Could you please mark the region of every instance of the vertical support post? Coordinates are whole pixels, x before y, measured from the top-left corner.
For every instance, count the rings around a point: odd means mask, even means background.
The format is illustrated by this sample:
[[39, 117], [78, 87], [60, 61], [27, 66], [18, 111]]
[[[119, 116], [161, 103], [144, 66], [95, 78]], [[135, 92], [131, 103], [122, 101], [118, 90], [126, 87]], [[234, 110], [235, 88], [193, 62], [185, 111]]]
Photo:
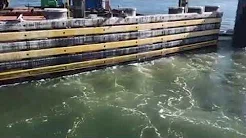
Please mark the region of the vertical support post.
[[71, 16], [71, 0], [66, 0], [65, 6], [68, 10], [68, 13], [67, 14], [69, 19]]
[[111, 10], [110, 5], [110, 0], [106, 0], [105, 3], [105, 9], [107, 10]]
[[86, 13], [84, 12], [86, 12], [86, 8], [85, 4], [86, 4], [85, 0], [73, 0], [73, 17], [76, 18], [84, 18]]
[[184, 12], [187, 13], [188, 11], [188, 0], [179, 0], [179, 7], [184, 7]]
[[246, 0], [237, 0], [239, 1], [238, 4], [237, 14], [236, 17], [234, 30], [233, 43], [233, 47], [246, 47], [246, 38], [245, 40], [246, 32]]
[[81, 4], [82, 10], [82, 18], [85, 18], [86, 16], [86, 1], [84, 0], [82, 0], [82, 6]]

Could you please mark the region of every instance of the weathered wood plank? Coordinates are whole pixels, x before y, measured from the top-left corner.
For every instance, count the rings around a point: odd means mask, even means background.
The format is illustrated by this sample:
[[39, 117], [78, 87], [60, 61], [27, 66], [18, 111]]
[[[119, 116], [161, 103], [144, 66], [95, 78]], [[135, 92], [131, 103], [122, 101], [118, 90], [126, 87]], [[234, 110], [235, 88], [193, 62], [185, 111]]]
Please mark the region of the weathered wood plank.
[[148, 52], [134, 54], [107, 58], [100, 59], [74, 63], [52, 66], [36, 68], [31, 69], [14, 71], [4, 72], [0, 73], [0, 81], [7, 80], [15, 79], [18, 78], [22, 78], [39, 75], [52, 73], [70, 71], [84, 68], [95, 67], [93, 66], [109, 65], [134, 60], [144, 58], [149, 58], [157, 56], [163, 56], [167, 54], [189, 50], [203, 47], [208, 46], [215, 45], [217, 44], [217, 40], [213, 40], [215, 41], [211, 41], [193, 44], [191, 45], [187, 45], [179, 47], [170, 48], [166, 48], [159, 50]]
[[132, 17], [120, 18], [116, 17], [108, 18], [85, 19], [82, 18], [80, 19], [56, 20], [38, 21], [15, 22], [0, 22], [0, 32], [9, 31], [31, 30], [35, 30], [54, 29], [71, 28], [86, 27], [92, 27], [107, 26], [116, 25], [137, 24], [149, 23], [160, 22], [165, 22], [169, 21], [186, 20], [196, 19], [211, 18], [221, 18], [223, 14], [224, 13], [218, 12], [206, 12], [202, 14], [193, 13], [179, 14], [160, 14], [152, 15], [140, 16]]
[[22, 60], [20, 59], [35, 58], [48, 56], [52, 56], [66, 54], [71, 54], [83, 52], [87, 52], [103, 50], [119, 48], [128, 47], [132, 47], [138, 45], [143, 45], [148, 44], [161, 42], [170, 41], [181, 39], [185, 39], [195, 37], [217, 34], [218, 34], [220, 30], [219, 29], [215, 29], [215, 30], [202, 31], [196, 32], [184, 33], [172, 35], [163, 36], [147, 38], [139, 39], [124, 41], [112, 42], [96, 44], [82, 45], [68, 47], [54, 48], [37, 50], [23, 51], [18, 52], [2, 53], [0, 55], [0, 60], [1, 62], [5, 61]]
[[202, 31], [206, 30], [219, 29], [220, 25], [220, 24], [216, 23], [218, 24], [207, 24], [195, 26], [182, 27], [176, 28], [163, 29], [155, 30], [150, 30], [135, 32], [122, 33], [112, 34], [88, 36], [84, 36], [65, 38], [58, 38], [52, 39], [36, 40], [26, 41], [16, 42], [0, 43], [0, 53], [9, 52], [14, 52], [28, 50], [32, 50], [49, 48], [60, 47], [79, 45], [86, 44], [98, 43], [107, 42], [120, 41], [124, 41], [130, 39], [153, 37], [164, 35], [168, 35], [181, 33], [197, 31]]
[[106, 58], [115, 56], [119, 56], [137, 53], [141, 52], [145, 52], [149, 51], [156, 50], [163, 48], [168, 48], [176, 46], [185, 45], [195, 43], [204, 42], [213, 40], [217, 40], [218, 36], [217, 35], [213, 35], [211, 36], [205, 36], [174, 41], [160, 43], [156, 44], [139, 46], [140, 47], [134, 47], [118, 49], [110, 50], [95, 52], [85, 53], [70, 55], [65, 55], [54, 57], [50, 57], [38, 59], [33, 59], [25, 60], [10, 62], [0, 63], [0, 72], [6, 71], [8, 70], [27, 69], [54, 65], [65, 64], [90, 60], [97, 59]]
[[143, 30], [156, 29], [174, 27], [187, 26], [203, 24], [217, 23], [221, 23], [221, 18], [212, 18], [210, 19], [199, 19], [195, 20], [177, 21], [171, 22], [151, 23], [146, 24], [126, 25], [117, 26], [103, 27], [94, 27], [84, 28], [64, 29], [48, 30], [36, 31], [18, 32], [14, 32], [0, 33], [0, 42], [9, 41], [18, 41], [23, 40], [38, 39], [51, 38], [62, 37], [77, 36], [82, 35], [103, 34], [112, 33], [123, 32], [138, 31]]

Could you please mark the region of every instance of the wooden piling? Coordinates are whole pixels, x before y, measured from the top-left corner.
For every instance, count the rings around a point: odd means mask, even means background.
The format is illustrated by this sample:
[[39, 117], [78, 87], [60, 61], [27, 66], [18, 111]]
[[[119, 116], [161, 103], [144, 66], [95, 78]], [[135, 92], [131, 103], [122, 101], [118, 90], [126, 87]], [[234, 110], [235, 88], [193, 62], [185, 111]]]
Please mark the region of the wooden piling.
[[246, 45], [246, 38], [245, 40], [246, 32], [246, 0], [237, 0], [239, 1], [238, 4], [237, 14], [236, 17], [234, 30], [233, 45], [233, 47], [239, 48], [241, 47], [245, 47]]

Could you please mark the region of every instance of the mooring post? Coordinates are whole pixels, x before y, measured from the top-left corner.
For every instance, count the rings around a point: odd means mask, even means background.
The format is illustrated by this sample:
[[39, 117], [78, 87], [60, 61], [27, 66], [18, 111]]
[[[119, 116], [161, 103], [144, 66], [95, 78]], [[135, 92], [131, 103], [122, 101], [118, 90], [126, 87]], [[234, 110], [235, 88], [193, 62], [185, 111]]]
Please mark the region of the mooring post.
[[84, 18], [85, 16], [86, 9], [85, 2], [86, 4], [85, 0], [73, 0], [73, 17], [76, 18]]
[[184, 12], [187, 13], [188, 11], [188, 0], [179, 0], [179, 7], [184, 7]]
[[234, 30], [233, 43], [233, 47], [238, 47], [238, 48], [242, 47], [246, 47], [246, 0], [239, 0], [238, 5], [237, 13], [236, 17]]

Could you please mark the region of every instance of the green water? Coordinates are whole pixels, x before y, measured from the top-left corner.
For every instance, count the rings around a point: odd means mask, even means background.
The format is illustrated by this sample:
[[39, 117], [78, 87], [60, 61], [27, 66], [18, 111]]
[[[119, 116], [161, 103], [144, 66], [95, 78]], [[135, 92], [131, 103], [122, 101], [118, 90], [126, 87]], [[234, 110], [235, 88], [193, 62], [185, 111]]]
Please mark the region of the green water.
[[[229, 41], [221, 41], [217, 50], [211, 49], [206, 49], [178, 54], [148, 62], [113, 67], [95, 71], [87, 72], [77, 75], [45, 80], [35, 81], [27, 83], [1, 87], [0, 90], [0, 137], [37, 138], [116, 138], [246, 138], [246, 71], [246, 49], [232, 50]], [[225, 19], [223, 23], [223, 28], [232, 28], [234, 14], [227, 11], [231, 15], [225, 15]], [[153, 10], [146, 0], [145, 6], [141, 10], [148, 12]], [[129, 4], [130, 0], [122, 0], [120, 5]], [[229, 1], [226, 5], [225, 1], [220, 3], [225, 6], [229, 6], [233, 3]], [[138, 5], [136, 1], [132, 0], [132, 4]], [[169, 5], [176, 3], [169, 0]], [[152, 6], [158, 8], [158, 3]], [[235, 8], [228, 10], [235, 11]], [[202, 1], [201, 4], [207, 4]], [[161, 0], [153, 0], [156, 2]], [[196, 0], [196, 4], [200, 3]]]

